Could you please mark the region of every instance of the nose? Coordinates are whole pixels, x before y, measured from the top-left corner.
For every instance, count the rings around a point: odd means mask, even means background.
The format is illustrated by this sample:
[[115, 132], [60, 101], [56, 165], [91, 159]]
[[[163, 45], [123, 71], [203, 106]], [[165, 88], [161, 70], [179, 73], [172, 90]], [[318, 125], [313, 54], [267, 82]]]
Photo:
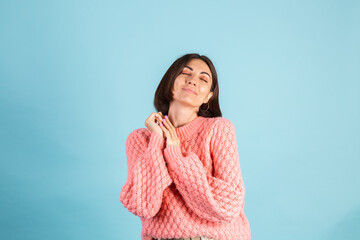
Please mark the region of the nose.
[[186, 81], [188, 85], [189, 83], [194, 85], [195, 86], [196, 86], [196, 82], [195, 77], [191, 76], [189, 76]]

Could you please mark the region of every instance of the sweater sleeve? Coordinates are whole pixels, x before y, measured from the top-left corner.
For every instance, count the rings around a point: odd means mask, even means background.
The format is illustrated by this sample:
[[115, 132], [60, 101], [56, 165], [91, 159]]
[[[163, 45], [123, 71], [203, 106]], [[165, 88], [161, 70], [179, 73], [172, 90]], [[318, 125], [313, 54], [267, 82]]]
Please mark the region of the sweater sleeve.
[[120, 193], [120, 200], [127, 209], [134, 214], [142, 218], [150, 218], [156, 215], [162, 205], [163, 192], [172, 182], [172, 180], [167, 169], [163, 154], [164, 138], [159, 134], [155, 132], [151, 133], [150, 137], [146, 137], [146, 135], [137, 129], [128, 135], [126, 142], [126, 150], [128, 170], [128, 175], [127, 180]]
[[168, 145], [164, 150], [164, 155], [167, 162], [170, 175], [188, 207], [200, 217], [215, 222], [230, 222], [239, 216], [244, 207], [244, 203], [245, 189], [242, 178], [235, 134], [235, 126], [227, 119], [223, 118], [214, 124], [213, 133], [210, 143], [210, 150], [214, 169], [213, 176], [208, 176], [200, 159], [194, 152], [190, 152], [184, 157], [179, 146], [173, 145]]

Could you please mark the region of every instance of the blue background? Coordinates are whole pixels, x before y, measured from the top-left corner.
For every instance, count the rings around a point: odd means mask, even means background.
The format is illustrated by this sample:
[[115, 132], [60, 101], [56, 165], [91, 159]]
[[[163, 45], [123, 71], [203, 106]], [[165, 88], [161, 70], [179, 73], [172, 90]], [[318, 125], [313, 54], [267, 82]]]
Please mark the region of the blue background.
[[125, 183], [127, 176], [125, 141], [130, 131], [144, 126], [145, 119], [154, 111], [153, 98], [157, 85], [172, 62], [184, 54], [194, 52], [206, 55], [213, 61], [219, 75], [220, 105], [224, 117], [232, 121], [236, 128], [239, 156], [246, 190], [245, 211], [250, 223], [252, 239], [300, 240], [305, 239], [360, 239], [360, 193], [359, 189], [360, 141], [360, 1], [354, 1], [89, 1], [12, 1], [0, 1], [0, 150], [1, 154], [0, 181], [0, 239], [140, 239], [142, 221], [123, 207], [119, 199], [121, 188]]

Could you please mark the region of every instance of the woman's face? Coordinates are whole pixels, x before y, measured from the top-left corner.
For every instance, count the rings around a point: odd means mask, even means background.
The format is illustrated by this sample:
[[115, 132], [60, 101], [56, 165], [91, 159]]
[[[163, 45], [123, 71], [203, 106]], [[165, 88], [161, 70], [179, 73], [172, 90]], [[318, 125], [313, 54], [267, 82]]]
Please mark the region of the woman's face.
[[173, 98], [174, 100], [183, 102], [195, 107], [200, 107], [203, 103], [207, 103], [213, 94], [210, 90], [212, 85], [212, 75], [210, 70], [207, 64], [203, 61], [199, 59], [191, 59], [182, 70], [182, 71], [177, 77], [174, 82], [173, 89]]

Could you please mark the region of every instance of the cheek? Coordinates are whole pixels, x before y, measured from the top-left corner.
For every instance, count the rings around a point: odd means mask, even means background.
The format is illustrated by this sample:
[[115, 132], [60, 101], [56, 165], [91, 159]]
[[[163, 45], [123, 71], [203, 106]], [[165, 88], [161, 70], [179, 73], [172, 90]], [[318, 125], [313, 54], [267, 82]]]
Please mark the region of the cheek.
[[177, 84], [175, 82], [173, 86], [173, 91], [176, 91], [178, 88]]
[[201, 94], [205, 94], [209, 92], [209, 87], [205, 86], [202, 86], [200, 89]]
[[176, 79], [174, 83], [173, 88], [175, 90], [179, 89], [181, 86], [181, 79]]
[[177, 83], [174, 83], [172, 90], [174, 94], [175, 93], [178, 92], [179, 87]]

